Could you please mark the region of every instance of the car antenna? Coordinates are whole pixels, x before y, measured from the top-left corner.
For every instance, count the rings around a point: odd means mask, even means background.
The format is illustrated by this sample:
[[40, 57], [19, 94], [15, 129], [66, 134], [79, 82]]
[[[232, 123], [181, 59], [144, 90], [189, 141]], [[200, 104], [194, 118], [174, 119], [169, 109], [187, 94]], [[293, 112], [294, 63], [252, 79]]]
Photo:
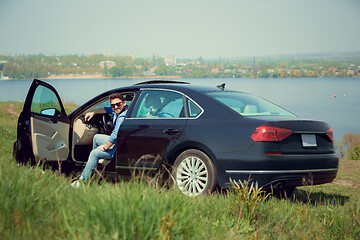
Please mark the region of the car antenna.
[[222, 84], [217, 86], [219, 89], [224, 90], [225, 88], [225, 83]]

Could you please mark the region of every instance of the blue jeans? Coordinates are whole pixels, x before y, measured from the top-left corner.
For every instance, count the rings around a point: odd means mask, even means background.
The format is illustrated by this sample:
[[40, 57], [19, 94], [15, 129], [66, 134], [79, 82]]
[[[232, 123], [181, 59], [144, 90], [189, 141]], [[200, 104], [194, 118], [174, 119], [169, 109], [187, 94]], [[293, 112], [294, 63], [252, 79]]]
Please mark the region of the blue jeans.
[[97, 165], [99, 159], [109, 159], [113, 157], [115, 150], [115, 145], [110, 148], [106, 151], [103, 151], [99, 149], [97, 149], [98, 146], [106, 144], [110, 136], [102, 134], [96, 134], [93, 139], [93, 149], [90, 154], [88, 158], [88, 160], [84, 169], [81, 175], [80, 180], [84, 181], [85, 182], [89, 179]]

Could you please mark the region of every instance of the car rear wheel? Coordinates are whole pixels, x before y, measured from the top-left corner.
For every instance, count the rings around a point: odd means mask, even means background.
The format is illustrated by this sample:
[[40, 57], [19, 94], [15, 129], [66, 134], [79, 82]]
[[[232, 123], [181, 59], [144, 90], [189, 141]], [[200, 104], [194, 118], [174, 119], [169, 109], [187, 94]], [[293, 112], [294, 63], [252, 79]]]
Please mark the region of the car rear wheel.
[[216, 185], [216, 170], [214, 165], [209, 157], [204, 153], [198, 150], [192, 149], [185, 151], [178, 156], [174, 164], [172, 172], [176, 187], [186, 195], [191, 196], [196, 196], [212, 192]]

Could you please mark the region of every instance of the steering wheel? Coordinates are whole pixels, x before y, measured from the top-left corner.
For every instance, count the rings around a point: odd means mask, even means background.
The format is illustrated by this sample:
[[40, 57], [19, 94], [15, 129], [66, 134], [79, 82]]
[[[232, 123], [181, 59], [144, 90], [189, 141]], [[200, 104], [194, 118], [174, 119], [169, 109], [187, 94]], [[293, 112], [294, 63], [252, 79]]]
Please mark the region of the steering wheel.
[[105, 133], [110, 135], [114, 128], [113, 124], [111, 120], [112, 119], [108, 119], [106, 118], [110, 116], [108, 114], [104, 114], [102, 117], [103, 125], [105, 132]]
[[85, 124], [87, 124], [91, 126], [96, 126], [93, 120], [94, 119], [91, 119], [87, 121], [85, 121], [85, 115], [83, 115], [78, 119], [82, 119], [80, 120]]

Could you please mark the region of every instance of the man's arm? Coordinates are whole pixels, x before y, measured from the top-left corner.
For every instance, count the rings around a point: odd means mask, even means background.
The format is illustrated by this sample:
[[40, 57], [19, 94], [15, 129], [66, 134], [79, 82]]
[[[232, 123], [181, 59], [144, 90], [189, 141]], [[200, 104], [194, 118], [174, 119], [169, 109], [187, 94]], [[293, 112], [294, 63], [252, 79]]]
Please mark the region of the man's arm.
[[92, 112], [89, 112], [85, 114], [85, 121], [87, 121], [91, 120], [91, 119], [95, 114], [106, 113], [106, 112], [105, 108], [99, 108], [101, 109], [97, 109]]
[[97, 149], [99, 149], [103, 151], [107, 151], [108, 149], [114, 145], [114, 144], [109, 141], [107, 141], [107, 143], [103, 145], [98, 146]]
[[109, 139], [106, 144], [100, 146], [97, 148], [103, 151], [106, 151], [115, 144], [117, 136], [119, 129], [125, 118], [126, 114], [126, 112], [123, 112], [118, 118], [116, 122], [116, 124], [111, 134]]

